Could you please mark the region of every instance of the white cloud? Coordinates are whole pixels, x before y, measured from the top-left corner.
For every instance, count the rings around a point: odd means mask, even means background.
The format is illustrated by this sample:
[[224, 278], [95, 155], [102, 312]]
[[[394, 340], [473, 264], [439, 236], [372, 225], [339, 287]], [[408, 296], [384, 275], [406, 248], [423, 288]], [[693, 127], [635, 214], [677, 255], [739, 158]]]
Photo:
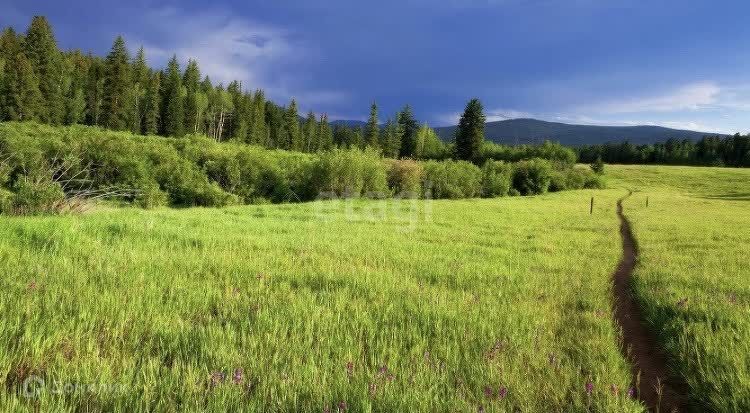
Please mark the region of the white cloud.
[[[183, 65], [190, 59], [196, 60], [203, 74], [209, 76], [215, 84], [219, 82], [226, 84], [233, 80], [241, 81], [244, 89], [263, 88], [269, 97], [284, 103], [294, 96], [304, 106], [322, 103], [340, 102], [348, 97], [343, 92], [309, 89], [300, 78], [303, 74], [299, 61], [317, 49], [295, 38], [292, 33], [282, 28], [249, 20], [223, 12], [215, 11], [191, 14], [175, 8], [162, 8], [147, 14], [144, 19], [149, 37], [129, 36], [131, 46], [137, 47], [142, 44], [150, 61], [163, 65], [175, 53]], [[299, 68], [299, 72], [295, 74], [295, 68]]]
[[[533, 114], [528, 112], [512, 109], [507, 109], [497, 108], [499, 109], [485, 110], [485, 114], [487, 122], [491, 122], [511, 119], [526, 118], [534, 118]], [[455, 125], [458, 123], [463, 112], [453, 112], [440, 115], [437, 118], [439, 125]]]
[[617, 100], [601, 102], [595, 105], [586, 105], [578, 108], [576, 112], [599, 113], [614, 114], [623, 113], [668, 112], [691, 110], [698, 110], [711, 107], [719, 102], [719, 98], [723, 89], [713, 82], [700, 82], [686, 85], [663, 94]]

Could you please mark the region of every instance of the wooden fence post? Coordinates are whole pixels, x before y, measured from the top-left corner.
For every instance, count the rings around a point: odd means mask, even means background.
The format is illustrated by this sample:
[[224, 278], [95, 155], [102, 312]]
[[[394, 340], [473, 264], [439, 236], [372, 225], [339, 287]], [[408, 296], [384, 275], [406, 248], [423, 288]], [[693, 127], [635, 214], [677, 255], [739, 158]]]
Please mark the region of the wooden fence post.
[[594, 202], [594, 198], [592, 195], [590, 205], [590, 214], [593, 214]]

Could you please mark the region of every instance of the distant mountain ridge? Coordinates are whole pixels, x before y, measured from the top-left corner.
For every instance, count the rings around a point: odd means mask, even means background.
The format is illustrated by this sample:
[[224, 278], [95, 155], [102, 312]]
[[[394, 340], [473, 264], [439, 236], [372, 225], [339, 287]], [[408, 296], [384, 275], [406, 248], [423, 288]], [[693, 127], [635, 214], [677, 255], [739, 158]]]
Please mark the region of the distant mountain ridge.
[[368, 122], [357, 120], [335, 120], [328, 122], [333, 126], [341, 125], [354, 128], [359, 127], [364, 127], [367, 123]]
[[[716, 133], [674, 129], [664, 127], [647, 125], [639, 126], [613, 126], [579, 125], [520, 118], [485, 123], [485, 138], [492, 142], [511, 145], [516, 144], [523, 144], [540, 143], [546, 140], [556, 141], [564, 145], [573, 146], [618, 142], [626, 140], [634, 144], [649, 144], [666, 141], [671, 138], [698, 140], [704, 136], [725, 135]], [[434, 128], [438, 135], [445, 141], [452, 141], [456, 126]]]

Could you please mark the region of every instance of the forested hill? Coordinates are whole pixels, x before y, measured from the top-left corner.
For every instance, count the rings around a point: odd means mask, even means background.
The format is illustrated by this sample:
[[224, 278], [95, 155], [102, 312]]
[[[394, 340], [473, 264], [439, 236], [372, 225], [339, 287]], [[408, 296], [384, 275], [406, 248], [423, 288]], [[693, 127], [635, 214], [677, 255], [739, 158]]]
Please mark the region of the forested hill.
[[[618, 142], [627, 140], [635, 144], [651, 144], [665, 141], [671, 138], [698, 140], [705, 135], [716, 135], [715, 133], [673, 129], [656, 126], [609, 126], [577, 125], [543, 121], [534, 119], [512, 119], [486, 123], [485, 136], [487, 140], [502, 144], [516, 144], [539, 143], [545, 140], [553, 140], [565, 145], [584, 145], [599, 144], [607, 142]], [[440, 127], [435, 129], [439, 136], [445, 141], [452, 141], [456, 126]]]

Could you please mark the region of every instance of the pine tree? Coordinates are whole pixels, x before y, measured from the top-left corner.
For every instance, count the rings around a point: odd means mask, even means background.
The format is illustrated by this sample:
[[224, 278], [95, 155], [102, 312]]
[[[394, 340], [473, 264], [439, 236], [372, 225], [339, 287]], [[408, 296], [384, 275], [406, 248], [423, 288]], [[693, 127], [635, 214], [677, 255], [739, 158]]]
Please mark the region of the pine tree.
[[104, 63], [98, 58], [89, 55], [91, 62], [88, 73], [85, 96], [86, 102], [86, 124], [91, 125], [99, 125], [102, 117], [102, 100], [104, 85]]
[[352, 138], [348, 146], [351, 148], [363, 149], [365, 145], [363, 127], [356, 127], [351, 135]]
[[304, 145], [302, 133], [300, 126], [297, 103], [295, 99], [292, 99], [285, 112], [284, 119], [284, 127], [287, 133], [288, 143], [286, 149], [297, 151], [301, 151]]
[[12, 65], [12, 61], [17, 53], [21, 52], [20, 46], [21, 40], [12, 27], [7, 27], [0, 36], [0, 121], [4, 120], [2, 94], [6, 86], [6, 82], [10, 73], [14, 69]]
[[213, 106], [211, 104], [213, 101], [214, 88], [210, 79], [209, 76], [205, 76], [205, 77], [198, 87], [200, 88], [198, 103], [200, 107], [199, 110], [200, 115], [198, 121], [198, 132], [210, 136], [209, 130], [209, 126], [214, 116], [215, 111]]
[[472, 161], [477, 160], [482, 145], [484, 140], [484, 129], [486, 120], [481, 102], [475, 98], [470, 100], [466, 106], [464, 113], [461, 117], [455, 135], [455, 154], [457, 159]]
[[153, 72], [148, 75], [148, 81], [144, 101], [142, 129], [142, 134], [153, 135], [158, 134], [159, 128], [160, 104], [160, 90], [161, 72]]
[[386, 124], [381, 139], [381, 145], [383, 152], [383, 156], [391, 158], [398, 158], [402, 144], [403, 130], [400, 124], [389, 119]]
[[136, 134], [141, 134], [144, 128], [143, 123], [145, 112], [146, 94], [149, 81], [149, 69], [146, 62], [145, 53], [143, 47], [140, 47], [133, 61], [131, 69], [132, 77], [131, 102], [131, 106], [128, 117], [131, 131]]
[[182, 78], [177, 58], [174, 54], [168, 63], [166, 73], [162, 83], [163, 87], [161, 108], [162, 108], [161, 124], [163, 135], [170, 136], [180, 137], [184, 135], [184, 109], [182, 91]]
[[253, 97], [252, 108], [252, 129], [250, 132], [250, 143], [256, 145], [269, 146], [269, 136], [268, 127], [265, 119], [266, 117], [266, 102], [263, 90], [256, 90], [256, 91]]
[[201, 116], [199, 108], [200, 78], [200, 71], [197, 62], [191, 59], [188, 62], [183, 78], [183, 85], [186, 91], [184, 110], [185, 114], [184, 121], [185, 130], [189, 133], [198, 133], [198, 128], [199, 120]]
[[371, 106], [370, 116], [365, 130], [365, 140], [367, 145], [375, 148], [379, 148], [379, 138], [378, 113], [377, 106], [375, 102]]
[[9, 61], [10, 69], [5, 75], [2, 91], [0, 91], [0, 106], [2, 109], [2, 119], [13, 121], [40, 120], [43, 110], [42, 101], [42, 97], [37, 79], [31, 64], [23, 53], [19, 52]]
[[24, 52], [38, 80], [40, 92], [42, 96], [42, 105], [40, 116], [42, 122], [56, 125], [62, 123], [65, 109], [62, 87], [63, 77], [63, 67], [62, 56], [59, 50], [51, 28], [45, 17], [35, 16], [32, 20], [25, 37], [23, 45]]
[[318, 126], [318, 145], [315, 151], [322, 151], [331, 149], [333, 146], [333, 132], [329, 123], [327, 114], [322, 114]]
[[244, 134], [247, 134], [247, 125], [243, 123], [241, 117], [239, 115], [243, 108], [241, 99], [242, 95], [240, 82], [235, 80], [229, 83], [226, 92], [232, 103], [231, 105], [232, 109], [226, 113], [227, 133], [230, 139], [240, 142], [245, 140]]
[[318, 145], [317, 139], [318, 137], [318, 129], [316, 120], [315, 115], [311, 110], [308, 114], [303, 127], [304, 141], [304, 146], [303, 150], [306, 152], [314, 152]]
[[290, 141], [287, 130], [285, 126], [285, 109], [274, 104], [273, 102], [267, 101], [265, 106], [266, 110], [266, 120], [268, 125], [269, 137], [269, 143], [270, 147], [287, 149]]
[[397, 121], [403, 132], [399, 154], [402, 157], [413, 157], [414, 155], [416, 143], [416, 136], [419, 126], [413, 114], [410, 106], [406, 105], [402, 111], [397, 115]]
[[84, 55], [78, 50], [74, 51], [64, 55], [65, 77], [63, 90], [65, 107], [64, 122], [67, 126], [84, 122], [86, 110], [86, 88], [88, 71], [91, 63], [91, 59]]
[[129, 55], [122, 37], [118, 36], [115, 41], [110, 52], [105, 61], [104, 78], [104, 84], [102, 104], [102, 125], [109, 129], [118, 130], [128, 130], [132, 112], [131, 103], [131, 68]]

